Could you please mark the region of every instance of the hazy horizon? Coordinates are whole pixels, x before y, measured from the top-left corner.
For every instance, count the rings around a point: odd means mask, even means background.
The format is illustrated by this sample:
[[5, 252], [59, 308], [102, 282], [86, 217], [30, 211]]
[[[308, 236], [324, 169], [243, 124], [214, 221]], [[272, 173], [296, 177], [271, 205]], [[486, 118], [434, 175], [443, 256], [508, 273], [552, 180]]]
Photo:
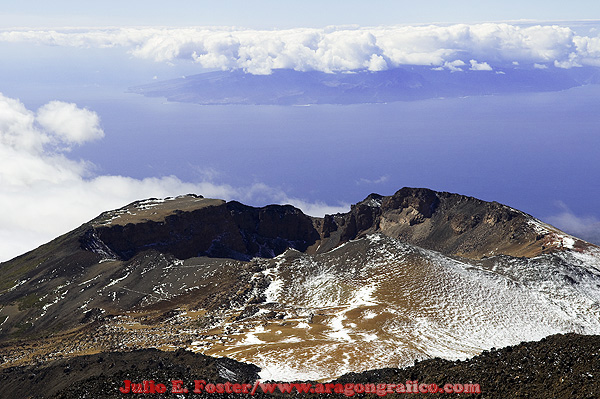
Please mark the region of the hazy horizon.
[[[289, 202], [314, 215], [342, 211], [372, 192], [389, 195], [404, 186], [426, 187], [501, 202], [591, 240], [600, 238], [599, 190], [593, 181], [600, 168], [596, 149], [600, 147], [600, 85], [586, 85], [568, 90], [398, 102], [386, 104], [314, 105], [309, 107], [263, 106], [205, 106], [173, 102], [127, 93], [129, 87], [216, 70], [239, 70], [264, 75], [281, 68], [332, 73], [388, 70], [409, 65], [427, 66], [456, 74], [499, 74], [508, 68], [526, 68], [551, 76], [562, 71], [600, 67], [600, 22], [585, 21], [560, 24], [514, 23], [411, 25], [389, 25], [387, 20], [373, 26], [368, 17], [362, 26], [321, 27], [318, 21], [294, 28], [266, 29], [267, 22], [247, 23], [251, 28], [110, 27], [49, 29], [43, 20], [31, 29], [0, 28], [0, 49], [5, 57], [0, 68], [0, 202], [5, 213], [0, 218], [0, 262], [37, 246], [105, 211], [145, 197], [173, 196], [190, 192], [260, 205]], [[42, 17], [26, 13], [14, 24]], [[49, 13], [48, 25], [55, 26], [59, 13]], [[64, 16], [74, 27], [81, 20]]]

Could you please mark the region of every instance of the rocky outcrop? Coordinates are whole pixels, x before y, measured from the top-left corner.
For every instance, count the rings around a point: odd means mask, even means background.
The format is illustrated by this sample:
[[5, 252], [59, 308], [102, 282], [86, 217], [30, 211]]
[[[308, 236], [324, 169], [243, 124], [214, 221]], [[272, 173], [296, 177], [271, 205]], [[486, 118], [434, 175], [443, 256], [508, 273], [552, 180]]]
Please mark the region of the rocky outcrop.
[[[244, 205], [235, 201], [227, 202], [194, 196], [179, 197], [167, 203], [138, 202], [103, 216], [91, 224], [81, 240], [81, 248], [100, 254], [106, 259], [129, 260], [137, 254], [151, 249], [183, 259], [202, 256], [248, 260], [254, 257], [270, 258], [281, 254], [288, 248], [310, 253], [324, 253], [339, 245], [370, 233], [378, 233], [445, 254], [477, 259], [497, 255], [520, 256], [530, 257], [562, 249], [556, 235], [564, 234], [550, 226], [544, 225], [531, 216], [496, 202], [487, 202], [472, 197], [420, 188], [404, 187], [391, 196], [371, 194], [364, 200], [352, 206], [348, 213], [312, 218], [290, 205], [271, 205], [259, 208]], [[577, 245], [586, 245], [583, 241], [577, 240]]]
[[[203, 256], [248, 260], [254, 257], [273, 257], [282, 253], [288, 248], [304, 251], [319, 239], [319, 233], [315, 230], [311, 218], [303, 214], [300, 210], [289, 205], [285, 206], [274, 205], [258, 208], [247, 206], [235, 201], [208, 206], [203, 206], [183, 211], [177, 209], [161, 218], [139, 220], [135, 222], [122, 223], [118, 220], [102, 224], [92, 224], [81, 240], [81, 247], [103, 255], [114, 254], [121, 260], [129, 260], [138, 253], [152, 249], [162, 253], [167, 253], [181, 259]], [[179, 198], [182, 203], [196, 198]]]
[[130, 396], [119, 391], [119, 387], [124, 387], [124, 381], [129, 380], [134, 383], [143, 383], [143, 381], [153, 381], [156, 385], [163, 384], [168, 388], [164, 395], [153, 393], [151, 397], [170, 397], [175, 398], [189, 395], [172, 394], [172, 380], [182, 380], [182, 386], [189, 387], [190, 396], [199, 397], [191, 392], [194, 388], [194, 380], [203, 379], [212, 383], [253, 383], [259, 378], [258, 374], [260, 370], [257, 366], [225, 358], [214, 358], [182, 350], [171, 352], [165, 352], [154, 349], [147, 349], [128, 352], [109, 352], [54, 361], [42, 366], [15, 367], [2, 370], [0, 374], [1, 398], [113, 398]]
[[[391, 196], [382, 197], [376, 194], [371, 195], [351, 208], [350, 212], [325, 217], [321, 236], [324, 242], [321, 247], [326, 251], [339, 244], [374, 232], [378, 232], [424, 248], [435, 250], [446, 255], [454, 255], [477, 259], [484, 257], [498, 255], [521, 256], [530, 257], [562, 249], [562, 245], [557, 239], [557, 235], [565, 234], [550, 226], [545, 225], [531, 216], [496, 202], [487, 202], [472, 197], [420, 188], [412, 188], [404, 187]], [[580, 240], [574, 240], [575, 245], [584, 246], [588, 244]]]

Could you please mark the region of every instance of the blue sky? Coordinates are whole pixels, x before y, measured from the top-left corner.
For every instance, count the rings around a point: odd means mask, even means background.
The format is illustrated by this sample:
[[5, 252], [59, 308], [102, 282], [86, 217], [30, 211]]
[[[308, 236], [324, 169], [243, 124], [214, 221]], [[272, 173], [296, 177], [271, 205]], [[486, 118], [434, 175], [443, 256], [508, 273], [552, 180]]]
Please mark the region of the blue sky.
[[58, 0], [52, 1], [23, 0], [6, 2], [0, 7], [0, 27], [29, 26], [54, 26], [159, 25], [179, 26], [200, 25], [220, 25], [267, 29], [271, 28], [316, 27], [345, 24], [358, 24], [364, 26], [442, 22], [461, 23], [530, 19], [535, 20], [567, 20], [600, 19], [600, 2], [593, 0], [556, 1], [528, 0], [491, 1], [471, 0], [444, 1], [440, 0], [421, 1], [390, 0], [380, 1], [346, 0], [324, 1], [309, 0], [297, 1], [267, 0], [250, 1], [244, 0], [202, 1], [184, 0], [161, 1], [121, 0], [107, 0], [100, 2], [69, 0]]
[[[43, 243], [100, 214], [137, 199], [194, 193], [259, 205], [290, 202], [312, 215], [344, 211], [373, 191], [387, 196], [403, 186], [427, 187], [502, 202], [562, 227], [600, 238], [599, 192], [594, 180], [600, 173], [597, 150], [600, 146], [600, 88], [595, 86], [552, 93], [533, 93], [512, 97], [462, 98], [376, 105], [293, 107], [201, 107], [128, 94], [128, 87], [212, 70], [242, 69], [249, 73], [268, 74], [274, 67], [327, 72], [366, 70], [373, 71], [413, 64], [469, 74], [473, 65], [483, 66], [478, 73], [502, 73], [501, 68], [527, 68], [552, 73], [567, 69], [600, 67], [600, 26], [599, 22], [526, 23], [522, 21], [600, 20], [600, 2], [485, 1], [423, 2], [387, 1], [219, 1], [106, 1], [102, 2], [62, 1], [44, 2], [23, 0], [0, 6], [0, 210], [0, 262]], [[479, 22], [521, 20], [507, 24]], [[78, 29], [53, 29], [68, 26]]]

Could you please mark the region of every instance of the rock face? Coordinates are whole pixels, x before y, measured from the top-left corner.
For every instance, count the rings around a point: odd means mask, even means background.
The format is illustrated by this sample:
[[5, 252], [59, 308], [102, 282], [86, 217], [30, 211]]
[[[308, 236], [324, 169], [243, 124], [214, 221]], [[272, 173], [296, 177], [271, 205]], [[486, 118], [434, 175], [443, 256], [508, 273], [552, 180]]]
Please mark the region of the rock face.
[[263, 369], [261, 378], [283, 379], [332, 378], [349, 371], [403, 365], [409, 360], [442, 356], [451, 359], [471, 356], [488, 349], [567, 332], [600, 334], [600, 249], [562, 232], [508, 206], [464, 196], [418, 188], [404, 188], [390, 196], [372, 194], [346, 212], [315, 219], [288, 205], [271, 205], [259, 208], [194, 195], [139, 201], [106, 213], [41, 247], [0, 265], [0, 367], [37, 364], [81, 354], [149, 348], [185, 348], [196, 352], [254, 362]]
[[[151, 218], [144, 218], [133, 223], [124, 218], [125, 222], [118, 218], [102, 223], [93, 222], [81, 241], [82, 248], [94, 251], [94, 248], [105, 247], [121, 260], [129, 260], [138, 253], [151, 249], [164, 253], [168, 253], [182, 260], [194, 257], [203, 256], [249, 260], [254, 257], [273, 257], [282, 253], [288, 248], [304, 251], [319, 239], [319, 235], [313, 226], [311, 218], [305, 215], [298, 209], [291, 206], [279, 206], [275, 205], [258, 208], [247, 206], [235, 201], [218, 203], [193, 196], [177, 200], [183, 205], [187, 202], [195, 202], [197, 206], [187, 211], [177, 209], [169, 214]], [[131, 209], [139, 208], [140, 204], [131, 204]]]
[[[349, 213], [341, 215], [325, 216], [322, 232], [323, 240], [332, 242], [324, 244], [324, 248], [329, 249], [341, 243], [373, 233], [381, 233], [392, 238], [397, 238], [405, 242], [445, 254], [477, 259], [487, 256], [502, 255], [531, 257], [563, 249], [563, 243], [556, 237], [562, 233], [524, 213], [495, 202], [487, 202], [471, 197], [419, 188], [402, 188], [393, 195], [385, 197], [373, 194], [352, 207]], [[587, 246], [582, 240], [576, 240], [573, 245]]]
[[[94, 220], [81, 238], [82, 249], [105, 253], [125, 261], [140, 253], [151, 249], [172, 255], [181, 260], [201, 256], [249, 260], [254, 257], [272, 258], [290, 248], [309, 253], [323, 253], [339, 245], [372, 233], [378, 233], [445, 254], [476, 258], [496, 255], [525, 256], [530, 257], [562, 249], [554, 234], [561, 233], [526, 214], [495, 202], [487, 202], [471, 197], [419, 188], [403, 188], [391, 196], [370, 195], [364, 200], [352, 206], [349, 213], [326, 216], [322, 219], [306, 216], [298, 209], [291, 206], [272, 205], [260, 208], [250, 207], [235, 201], [227, 202], [191, 196], [176, 199], [165, 207], [161, 202], [139, 201], [117, 211], [109, 212]], [[575, 240], [578, 245], [586, 245], [583, 241]]]

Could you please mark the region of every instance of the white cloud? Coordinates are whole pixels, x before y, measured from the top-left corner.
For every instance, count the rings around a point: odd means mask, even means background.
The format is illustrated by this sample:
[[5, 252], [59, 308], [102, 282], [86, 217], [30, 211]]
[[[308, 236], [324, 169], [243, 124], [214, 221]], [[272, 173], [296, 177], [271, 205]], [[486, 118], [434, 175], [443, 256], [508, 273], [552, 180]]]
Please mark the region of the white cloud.
[[600, 66], [600, 35], [595, 37], [577, 36], [574, 37], [573, 40], [577, 50], [575, 54], [580, 61], [582, 65]]
[[491, 66], [486, 62], [484, 62], [480, 63], [475, 60], [470, 60], [470, 64], [471, 64], [470, 70], [475, 71], [491, 71], [493, 70]]
[[101, 137], [103, 133], [99, 126], [99, 118], [94, 112], [79, 108], [75, 105], [53, 101], [40, 108], [37, 113], [27, 109], [20, 101], [0, 95], [0, 220], [0, 261], [4, 261], [36, 247], [74, 228], [98, 215], [103, 211], [120, 207], [135, 200], [152, 197], [164, 197], [190, 193], [195, 193], [214, 198], [235, 199], [257, 203], [289, 203], [299, 207], [309, 214], [316, 216], [348, 210], [348, 205], [331, 206], [321, 203], [314, 203], [287, 196], [283, 191], [259, 184], [238, 188], [225, 184], [216, 184], [209, 181], [195, 182], [184, 182], [174, 176], [135, 179], [123, 176], [94, 176], [91, 171], [93, 165], [85, 162], [75, 162], [64, 155], [65, 145], [78, 144]]
[[238, 190], [237, 197], [243, 200], [265, 203], [289, 204], [301, 209], [305, 213], [312, 216], [323, 216], [326, 214], [333, 214], [341, 212], [348, 212], [350, 208], [350, 204], [345, 203], [341, 203], [337, 205], [330, 205], [323, 202], [311, 202], [301, 199], [288, 196], [283, 190], [273, 188], [261, 183], [256, 183], [251, 186]]
[[460, 67], [467, 65], [461, 60], [457, 60], [450, 62], [446, 62], [444, 63], [444, 67], [448, 68], [450, 71], [455, 72], [460, 72], [464, 71]]
[[551, 64], [561, 68], [569, 68], [583, 65], [600, 66], [600, 37], [578, 36], [571, 28], [554, 25], [522, 26], [504, 23], [485, 23], [470, 25], [461, 24], [442, 26], [327, 27], [322, 29], [304, 28], [281, 30], [256, 30], [222, 27], [69, 29], [55, 30], [0, 30], [0, 42], [23, 42], [56, 46], [97, 47], [125, 47], [136, 57], [162, 62], [174, 62], [178, 60], [191, 60], [203, 67], [227, 70], [242, 69], [254, 74], [267, 74], [277, 68], [287, 68], [302, 71], [315, 70], [327, 72], [361, 70], [376, 71], [408, 64], [438, 67], [450, 65], [458, 60], [465, 62], [478, 60], [473, 68], [486, 68], [491, 65], [516, 65]]
[[568, 59], [562, 60], [554, 60], [554, 65], [556, 68], [569, 69], [575, 67], [579, 67], [583, 66], [577, 61], [577, 56], [573, 53], [569, 55]]
[[0, 142], [1, 148], [12, 149], [18, 149], [28, 152], [40, 152], [44, 144], [49, 141], [48, 137], [36, 131], [34, 127], [35, 118], [34, 114], [26, 109], [24, 105], [17, 100], [5, 97], [0, 94]]
[[368, 68], [367, 69], [371, 71], [380, 71], [387, 70], [388, 66], [387, 62], [383, 56], [379, 55], [373, 54], [370, 59], [368, 64]]
[[364, 184], [380, 184], [385, 182], [389, 180], [389, 176], [388, 175], [384, 175], [376, 179], [371, 179], [361, 178], [355, 182], [357, 185]]
[[67, 144], [82, 144], [87, 141], [95, 140], [104, 137], [104, 133], [100, 126], [100, 120], [97, 114], [86, 109], [79, 109], [76, 104], [57, 101], [53, 101], [41, 107], [38, 111], [36, 120], [44, 129], [57, 135], [59, 139]]
[[560, 213], [546, 218], [549, 223], [566, 232], [573, 235], [593, 243], [600, 245], [600, 220], [593, 216], [583, 216], [575, 215], [564, 203], [559, 201], [557, 204], [562, 210]]

